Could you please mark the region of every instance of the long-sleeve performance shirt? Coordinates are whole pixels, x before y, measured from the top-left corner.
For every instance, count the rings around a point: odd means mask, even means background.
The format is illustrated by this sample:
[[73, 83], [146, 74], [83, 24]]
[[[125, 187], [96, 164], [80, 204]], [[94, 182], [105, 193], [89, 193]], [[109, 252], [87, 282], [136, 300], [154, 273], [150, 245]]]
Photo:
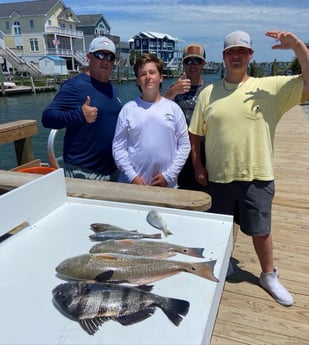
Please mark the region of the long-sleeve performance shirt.
[[180, 107], [174, 102], [164, 98], [157, 102], [153, 103], [145, 102], [140, 98], [129, 102], [125, 105], [120, 112], [113, 143], [113, 152], [116, 164], [121, 172], [119, 182], [131, 182], [137, 176], [141, 176], [146, 184], [151, 184], [152, 177], [161, 172], [168, 183], [168, 187], [177, 188], [177, 177], [189, 154], [190, 150], [190, 143], [188, 135], [188, 131], [184, 115]]
[[[63, 147], [63, 156], [64, 162], [83, 167], [104, 175], [110, 175], [116, 168], [112, 154], [112, 142], [115, 130], [117, 119], [122, 106], [117, 89], [110, 83], [103, 83], [96, 80], [85, 74], [80, 74], [64, 83], [52, 102], [46, 108], [43, 112], [42, 119], [42, 123], [44, 127], [58, 129], [66, 128]], [[88, 95], [90, 98], [90, 106], [98, 108], [98, 117], [94, 123], [87, 123], [82, 110], [82, 106], [85, 102]]]

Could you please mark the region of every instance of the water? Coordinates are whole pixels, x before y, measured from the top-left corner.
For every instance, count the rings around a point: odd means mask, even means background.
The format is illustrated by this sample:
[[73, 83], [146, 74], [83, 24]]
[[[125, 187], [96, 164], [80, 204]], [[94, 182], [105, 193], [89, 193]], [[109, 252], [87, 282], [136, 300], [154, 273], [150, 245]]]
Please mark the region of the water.
[[[38, 124], [38, 134], [32, 137], [32, 142], [35, 159], [39, 159], [44, 163], [49, 163], [47, 152], [47, 141], [50, 130], [45, 128], [41, 124], [41, 115], [43, 110], [52, 100], [57, 92], [44, 92], [46, 93], [28, 94], [24, 94], [12, 96], [0, 97], [0, 123], [6, 123], [14, 121], [27, 119], [36, 120]], [[0, 168], [5, 170], [13, 168], [17, 165], [14, 146], [13, 142], [0, 145]], [[140, 95], [140, 92], [135, 83], [136, 82], [129, 82], [117, 85], [121, 99], [124, 103]], [[61, 154], [63, 135], [61, 130], [59, 136], [57, 133], [55, 144], [55, 151], [57, 156]], [[203, 76], [206, 83], [209, 83], [220, 78], [220, 73], [216, 74], [204, 74]], [[165, 79], [162, 86], [162, 92], [164, 92], [168, 86], [177, 79]]]

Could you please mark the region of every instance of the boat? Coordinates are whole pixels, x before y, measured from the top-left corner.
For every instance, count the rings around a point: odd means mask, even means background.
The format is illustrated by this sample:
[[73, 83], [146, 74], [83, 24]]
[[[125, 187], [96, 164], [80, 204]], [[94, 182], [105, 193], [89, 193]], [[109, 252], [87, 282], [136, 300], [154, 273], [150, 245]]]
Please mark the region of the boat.
[[4, 89], [12, 89], [17, 88], [17, 86], [14, 82], [10, 82], [7, 81], [3, 82]]
[[215, 74], [219, 72], [220, 70], [220, 69], [217, 64], [213, 63], [206, 63], [203, 69], [203, 72], [206, 74]]

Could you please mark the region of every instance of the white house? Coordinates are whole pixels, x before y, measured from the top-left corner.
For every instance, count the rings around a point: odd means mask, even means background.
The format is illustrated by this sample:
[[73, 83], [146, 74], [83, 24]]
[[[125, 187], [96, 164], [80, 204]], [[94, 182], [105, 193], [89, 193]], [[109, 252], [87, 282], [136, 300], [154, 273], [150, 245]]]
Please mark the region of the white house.
[[58, 56], [54, 55], [48, 55], [39, 59], [39, 67], [42, 72], [42, 75], [47, 76], [63, 75], [67, 75], [68, 73], [67, 69], [66, 60]]

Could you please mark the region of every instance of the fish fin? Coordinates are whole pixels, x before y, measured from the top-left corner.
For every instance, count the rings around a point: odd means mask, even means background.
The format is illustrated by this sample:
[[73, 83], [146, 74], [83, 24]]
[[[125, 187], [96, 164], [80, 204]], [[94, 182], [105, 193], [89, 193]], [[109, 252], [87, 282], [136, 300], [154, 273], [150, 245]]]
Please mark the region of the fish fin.
[[100, 326], [109, 318], [97, 317], [95, 318], [83, 319], [79, 319], [79, 323], [84, 330], [90, 335], [94, 335], [99, 329], [99, 325]]
[[177, 326], [179, 325], [183, 318], [183, 316], [186, 316], [189, 310], [190, 304], [188, 301], [177, 299], [172, 298], [168, 298], [166, 299], [167, 303], [162, 303], [161, 305], [157, 304], [163, 311], [172, 323]]
[[173, 234], [173, 232], [166, 228], [165, 227], [163, 231], [165, 236], [166, 237]]
[[138, 286], [135, 287], [141, 290], [149, 292], [153, 289], [154, 285], [140, 285]]
[[161, 239], [162, 238], [161, 233], [155, 233], [157, 234], [152, 234], [146, 237], [150, 238]]
[[155, 311], [155, 307], [153, 307], [149, 306], [145, 308], [136, 312], [126, 315], [119, 316], [114, 318], [114, 320], [119, 322], [120, 324], [125, 326], [134, 324], [144, 320], [148, 318], [153, 315]]
[[106, 282], [110, 280], [111, 280], [112, 276], [113, 276], [114, 272], [113, 270], [108, 270], [106, 271], [101, 273], [94, 277], [94, 280], [97, 282]]
[[96, 276], [95, 276], [93, 280], [99, 283], [112, 283], [112, 282], [116, 284], [120, 284], [125, 283], [123, 284], [127, 284], [130, 282], [127, 280], [114, 280], [112, 279], [114, 272], [112, 269], [101, 273]]
[[137, 242], [131, 239], [119, 239], [121, 240], [116, 240], [116, 244], [117, 242], [120, 243], [124, 243], [130, 245], [132, 245], [136, 243]]
[[96, 257], [100, 257], [100, 259], [114, 260], [118, 260], [117, 259], [113, 253], [102, 253], [100, 254], [95, 254]]

